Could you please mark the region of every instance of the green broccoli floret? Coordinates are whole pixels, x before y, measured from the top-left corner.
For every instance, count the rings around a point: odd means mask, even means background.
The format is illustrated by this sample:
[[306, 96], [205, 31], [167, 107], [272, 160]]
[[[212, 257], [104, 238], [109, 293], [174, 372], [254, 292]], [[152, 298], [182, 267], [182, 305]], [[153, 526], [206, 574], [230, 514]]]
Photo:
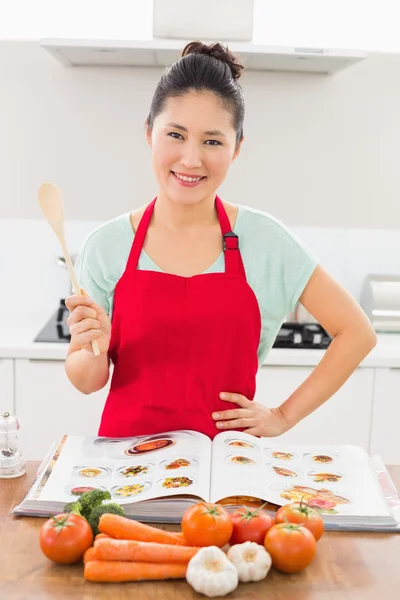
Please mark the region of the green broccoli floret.
[[87, 519], [94, 508], [101, 504], [105, 500], [110, 500], [111, 498], [109, 491], [105, 490], [95, 489], [91, 491], [86, 492], [79, 497], [79, 501], [81, 505], [81, 515]]
[[74, 501], [69, 503], [64, 506], [64, 512], [67, 513], [72, 513], [80, 515], [82, 515], [82, 506], [80, 502], [78, 501]]
[[122, 506], [115, 503], [107, 503], [96, 506], [92, 511], [87, 519], [95, 537], [99, 532], [98, 526], [101, 515], [107, 513], [115, 514], [121, 516], [125, 516], [125, 512]]

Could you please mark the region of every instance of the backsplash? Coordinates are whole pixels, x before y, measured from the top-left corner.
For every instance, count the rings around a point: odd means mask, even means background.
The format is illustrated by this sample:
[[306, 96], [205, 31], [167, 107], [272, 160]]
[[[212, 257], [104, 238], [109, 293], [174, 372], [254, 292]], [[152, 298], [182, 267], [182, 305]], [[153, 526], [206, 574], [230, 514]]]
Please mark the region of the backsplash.
[[[2, 319], [15, 319], [17, 325], [19, 313], [25, 319], [31, 315], [43, 315], [44, 319], [56, 309], [59, 299], [69, 294], [70, 286], [67, 271], [57, 265], [57, 258], [62, 253], [58, 240], [45, 220], [33, 219], [0, 219], [0, 267], [1, 315]], [[368, 273], [400, 275], [400, 230], [358, 229], [346, 229], [296, 226], [291, 227], [289, 223], [285, 223], [291, 230], [310, 247], [319, 258], [322, 265], [359, 301], [363, 280]], [[66, 221], [65, 234], [70, 254], [78, 252], [86, 235], [101, 222], [97, 221]]]

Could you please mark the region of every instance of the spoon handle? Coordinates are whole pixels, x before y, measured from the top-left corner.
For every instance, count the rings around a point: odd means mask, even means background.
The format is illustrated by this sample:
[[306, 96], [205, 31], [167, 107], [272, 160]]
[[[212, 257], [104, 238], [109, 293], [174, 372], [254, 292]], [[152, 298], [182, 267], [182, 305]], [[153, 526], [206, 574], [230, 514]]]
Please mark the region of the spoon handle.
[[[82, 294], [76, 275], [70, 256], [63, 238], [60, 238], [60, 241], [62, 248], [65, 260], [73, 288], [75, 294]], [[97, 341], [92, 339], [91, 343], [93, 351], [95, 356], [99, 356], [100, 352]]]

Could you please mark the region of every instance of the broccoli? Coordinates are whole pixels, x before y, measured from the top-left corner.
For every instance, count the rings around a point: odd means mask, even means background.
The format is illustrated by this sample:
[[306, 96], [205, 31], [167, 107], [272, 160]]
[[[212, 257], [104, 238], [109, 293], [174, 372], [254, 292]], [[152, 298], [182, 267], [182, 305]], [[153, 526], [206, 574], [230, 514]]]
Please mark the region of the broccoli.
[[122, 506], [115, 503], [105, 503], [97, 506], [91, 511], [90, 515], [87, 520], [92, 529], [94, 537], [99, 533], [98, 527], [100, 518], [103, 514], [108, 513], [115, 514], [121, 516], [125, 516], [125, 512]]
[[69, 503], [64, 506], [64, 512], [67, 513], [72, 513], [80, 515], [82, 515], [81, 510], [82, 512], [82, 506], [79, 500], [78, 501], [74, 501]]
[[105, 500], [110, 500], [111, 498], [109, 491], [105, 490], [95, 489], [88, 492], [83, 493], [79, 498], [79, 502], [81, 505], [81, 515], [88, 519], [93, 509], [99, 505]]

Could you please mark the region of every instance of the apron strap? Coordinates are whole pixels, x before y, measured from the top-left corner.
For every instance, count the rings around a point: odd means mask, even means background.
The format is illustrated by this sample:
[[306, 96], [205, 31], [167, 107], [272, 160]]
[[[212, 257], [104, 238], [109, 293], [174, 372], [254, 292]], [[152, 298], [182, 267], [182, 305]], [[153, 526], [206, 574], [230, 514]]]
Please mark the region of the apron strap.
[[246, 275], [239, 247], [239, 237], [231, 229], [230, 222], [222, 202], [218, 195], [216, 198], [216, 206], [222, 234], [223, 240], [222, 246], [223, 248], [225, 263], [225, 269], [226, 273], [241, 273], [246, 279]]
[[150, 221], [153, 213], [153, 209], [157, 198], [154, 198], [145, 210], [142, 216], [135, 234], [134, 239], [128, 260], [130, 268], [137, 269], [139, 259], [144, 243]]
[[[246, 278], [245, 271], [239, 248], [239, 238], [231, 229], [230, 222], [220, 197], [216, 196], [215, 202], [223, 239], [223, 248], [225, 263], [225, 273], [240, 273]], [[154, 198], [145, 210], [139, 223], [134, 239], [128, 261], [130, 268], [136, 269], [143, 246], [150, 221], [152, 216], [155, 203], [157, 198]]]

